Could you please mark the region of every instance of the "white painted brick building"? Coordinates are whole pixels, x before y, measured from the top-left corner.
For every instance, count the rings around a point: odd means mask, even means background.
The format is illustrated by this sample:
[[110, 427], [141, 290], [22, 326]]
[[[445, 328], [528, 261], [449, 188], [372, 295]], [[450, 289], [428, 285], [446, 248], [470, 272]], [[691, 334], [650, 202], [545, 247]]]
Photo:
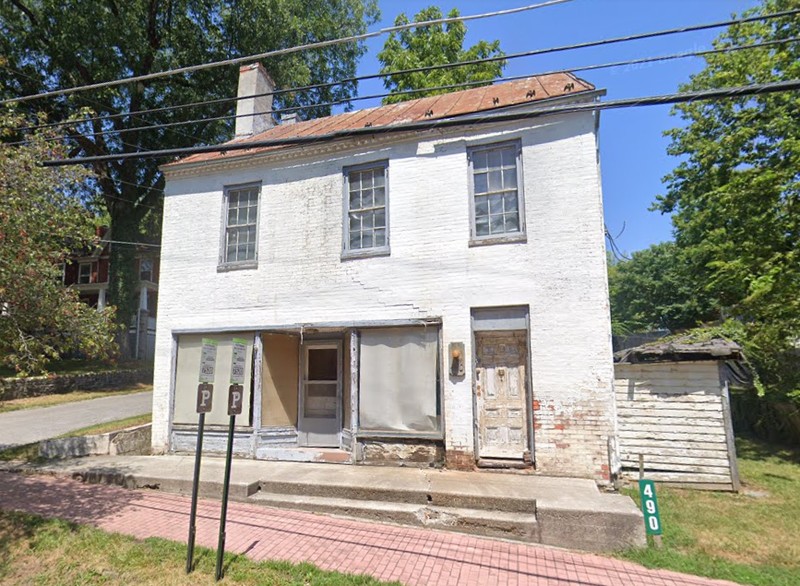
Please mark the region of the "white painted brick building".
[[[153, 446], [156, 451], [193, 451], [197, 419], [195, 405], [202, 337], [218, 341], [214, 404], [207, 420], [207, 450], [221, 450], [227, 418], [226, 399], [233, 337], [244, 341], [248, 353], [244, 412], [236, 419], [235, 452], [257, 458], [387, 463], [445, 464], [451, 467], [521, 467], [547, 474], [608, 478], [608, 439], [615, 434], [613, 370], [600, 180], [597, 152], [597, 113], [591, 110], [469, 125], [474, 116], [526, 112], [563, 102], [592, 102], [600, 92], [572, 75], [558, 74], [268, 129], [245, 142], [317, 137], [311, 142], [196, 155], [167, 166], [154, 389]], [[462, 120], [466, 123], [405, 132], [380, 133], [388, 125], [431, 120]], [[247, 84], [245, 67], [241, 92], [255, 93], [260, 86]], [[359, 136], [330, 135], [357, 128]]]

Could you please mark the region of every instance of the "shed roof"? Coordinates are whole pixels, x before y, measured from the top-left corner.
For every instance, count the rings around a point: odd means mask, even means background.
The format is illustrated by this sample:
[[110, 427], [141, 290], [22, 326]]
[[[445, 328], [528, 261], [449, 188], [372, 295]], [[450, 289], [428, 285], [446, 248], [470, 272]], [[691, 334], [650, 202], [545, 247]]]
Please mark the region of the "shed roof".
[[666, 341], [663, 340], [620, 351], [614, 354], [614, 362], [619, 363], [626, 363], [630, 364], [641, 363], [664, 362], [726, 360], [743, 360], [742, 348], [737, 344], [729, 340], [721, 338], [715, 338], [705, 341], [691, 341], [686, 338], [678, 338]]
[[[236, 144], [301, 137], [321, 136], [338, 131], [366, 128], [377, 128], [438, 119], [447, 119], [532, 103], [554, 98], [594, 91], [596, 86], [567, 72], [534, 76], [511, 82], [496, 84], [367, 109], [288, 124], [278, 125], [254, 136], [235, 140], [223, 144]], [[163, 166], [167, 168], [184, 164], [208, 161], [288, 148], [288, 146], [264, 146], [240, 151], [200, 153]]]

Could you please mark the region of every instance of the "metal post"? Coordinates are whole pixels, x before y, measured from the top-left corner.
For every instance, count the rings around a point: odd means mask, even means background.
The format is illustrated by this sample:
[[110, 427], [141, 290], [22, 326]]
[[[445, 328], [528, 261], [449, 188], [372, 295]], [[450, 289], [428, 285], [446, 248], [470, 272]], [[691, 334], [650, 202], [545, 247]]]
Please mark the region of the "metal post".
[[200, 473], [204, 428], [205, 412], [200, 412], [198, 422], [198, 430], [193, 481], [191, 506], [186, 567], [186, 574], [191, 573], [193, 569], [193, 556], [196, 533], [196, 515]]
[[226, 533], [226, 520], [232, 456], [235, 415], [231, 415], [228, 434], [228, 439], [225, 470], [220, 521], [219, 537], [217, 553], [215, 579], [218, 581], [223, 577], [223, 561]]

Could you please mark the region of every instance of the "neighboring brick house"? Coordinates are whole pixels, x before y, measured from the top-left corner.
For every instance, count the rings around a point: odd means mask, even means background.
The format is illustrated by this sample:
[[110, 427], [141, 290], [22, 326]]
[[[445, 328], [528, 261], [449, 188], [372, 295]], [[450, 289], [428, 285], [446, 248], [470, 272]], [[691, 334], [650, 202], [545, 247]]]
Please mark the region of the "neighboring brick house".
[[[616, 427], [610, 323], [597, 136], [598, 112], [592, 109], [525, 119], [494, 121], [481, 119], [494, 114], [524, 113], [559, 104], [593, 103], [603, 92], [564, 72], [307, 121], [272, 125], [272, 117], [238, 116], [236, 142], [306, 137], [307, 143], [198, 154], [164, 166], [166, 181], [161, 257], [162, 270], [154, 381], [153, 446], [156, 451], [193, 451], [197, 427], [196, 401], [202, 337], [218, 342], [213, 409], [207, 417], [206, 450], [223, 450], [233, 339], [245, 340], [247, 399], [236, 426], [234, 452], [254, 458], [324, 461], [534, 469], [542, 474], [583, 476], [608, 481], [608, 447]], [[271, 92], [271, 82], [259, 65], [241, 68], [239, 97]], [[271, 97], [239, 100], [238, 113], [271, 112]], [[396, 131], [403, 123], [458, 120], [443, 127]]]
[[[63, 265], [63, 284], [78, 290], [80, 301], [102, 310], [105, 306], [109, 280], [110, 248], [115, 245], [111, 240], [109, 229], [100, 226], [97, 230], [98, 245], [74, 253]], [[138, 298], [138, 312], [133, 318], [129, 332], [132, 358], [149, 360], [153, 358], [158, 295], [159, 255], [144, 247], [139, 247], [134, 261], [139, 280], [136, 291]]]

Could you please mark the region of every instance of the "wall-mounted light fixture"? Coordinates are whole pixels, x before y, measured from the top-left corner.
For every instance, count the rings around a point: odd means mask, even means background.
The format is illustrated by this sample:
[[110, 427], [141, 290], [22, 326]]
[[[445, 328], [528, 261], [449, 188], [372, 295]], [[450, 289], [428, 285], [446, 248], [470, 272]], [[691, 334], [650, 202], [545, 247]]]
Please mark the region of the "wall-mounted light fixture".
[[449, 345], [449, 349], [450, 375], [454, 377], [463, 377], [465, 374], [465, 368], [464, 343], [460, 342], [451, 342]]

